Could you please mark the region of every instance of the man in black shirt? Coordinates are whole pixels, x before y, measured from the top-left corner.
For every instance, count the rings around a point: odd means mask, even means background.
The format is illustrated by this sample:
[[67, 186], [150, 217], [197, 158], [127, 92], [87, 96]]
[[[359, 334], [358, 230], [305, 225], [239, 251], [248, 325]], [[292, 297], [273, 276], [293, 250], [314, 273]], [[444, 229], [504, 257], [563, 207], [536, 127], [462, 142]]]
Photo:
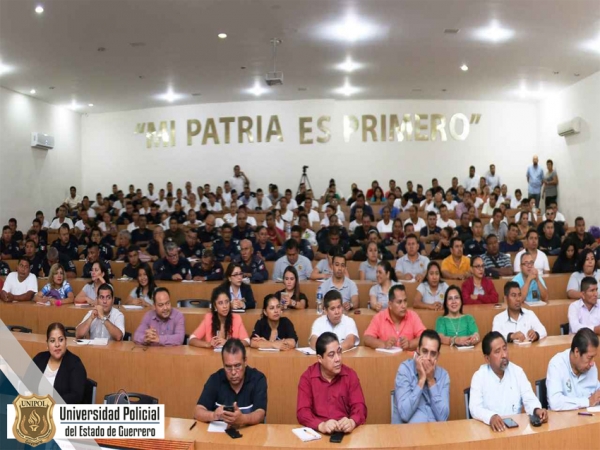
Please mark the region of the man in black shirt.
[[160, 225], [161, 223], [161, 214], [159, 213], [158, 206], [154, 203], [152, 203], [150, 207], [150, 211], [151, 212], [146, 215], [147, 223], [155, 225]]
[[52, 247], [56, 248], [59, 252], [66, 255], [69, 259], [74, 260], [78, 260], [78, 245], [76, 239], [70, 234], [70, 230], [69, 226], [64, 222], [59, 229], [59, 239], [53, 242]]
[[176, 281], [187, 280], [191, 280], [191, 267], [189, 262], [186, 258], [180, 257], [177, 244], [173, 242], [166, 242], [165, 247], [166, 257], [159, 260], [154, 264], [154, 271], [156, 280], [171, 280]]
[[147, 228], [147, 219], [145, 215], [140, 215], [138, 219], [138, 228], [133, 230], [131, 233], [131, 240], [133, 244], [142, 247], [146, 247], [152, 239], [153, 237], [152, 231]]
[[[353, 254], [352, 250], [347, 242], [342, 240], [340, 234], [339, 229], [334, 227], [330, 229], [326, 239], [320, 241], [315, 258], [318, 260], [325, 259], [329, 254], [329, 250], [333, 247], [338, 247], [340, 251], [347, 259], [351, 259]], [[368, 216], [364, 216], [363, 220], [364, 219], [368, 219]], [[375, 231], [377, 230], [373, 228]]]
[[139, 258], [139, 250], [140, 250], [138, 246], [133, 245], [129, 247], [127, 255], [128, 264], [123, 268], [121, 276], [126, 277], [132, 279], [137, 279], [138, 274], [138, 270], [141, 265]]
[[156, 226], [153, 231], [153, 239], [150, 243], [146, 249], [147, 254], [151, 255], [151, 261], [156, 261], [162, 258], [166, 255], [164, 247], [165, 239], [164, 231], [162, 226]]
[[468, 240], [464, 243], [464, 254], [471, 256], [482, 255], [486, 252], [487, 247], [486, 243], [483, 238], [483, 228], [481, 220], [475, 217], [472, 221], [472, 238]]
[[12, 239], [12, 232], [9, 226], [7, 225], [2, 228], [2, 237], [0, 240], [0, 260], [14, 259], [18, 259], [21, 253], [18, 246]]
[[43, 258], [42, 255], [37, 252], [36, 243], [32, 240], [27, 240], [25, 244], [25, 251], [23, 257], [29, 261], [30, 265], [30, 273], [34, 274], [37, 278], [42, 268], [42, 262]]
[[230, 427], [248, 426], [263, 423], [267, 408], [267, 381], [265, 376], [258, 370], [247, 366], [245, 346], [239, 339], [229, 339], [224, 345], [221, 353], [222, 355], [223, 368], [210, 376], [204, 387], [194, 412], [194, 419], [207, 423], [217, 420], [225, 421]]
[[473, 234], [471, 229], [469, 225], [469, 217], [467, 212], [464, 212], [460, 218], [460, 225], [455, 228], [455, 235], [459, 237], [464, 244], [467, 241], [472, 238]]
[[23, 245], [22, 244], [23, 238], [23, 233], [17, 229], [17, 220], [14, 218], [10, 218], [8, 224], [9, 228], [11, 229], [12, 235], [12, 240], [19, 246]]
[[51, 268], [53, 264], [58, 263], [65, 269], [67, 279], [76, 278], [77, 276], [76, 266], [73, 261], [53, 247], [50, 247], [47, 252], [47, 253], [42, 262], [42, 271], [44, 276], [48, 276]]
[[581, 217], [577, 217], [575, 221], [575, 225], [576, 231], [569, 233], [568, 237], [574, 244], [579, 253], [585, 248], [589, 248], [594, 250], [598, 247], [598, 243], [596, 241], [590, 233], [585, 231], [585, 220]]
[[192, 268], [192, 276], [194, 281], [219, 281], [224, 279], [224, 271], [221, 263], [216, 261], [212, 250], [208, 249], [204, 249], [202, 252], [201, 262]]
[[543, 228], [546, 221], [552, 222], [553, 224], [554, 235], [555, 235], [562, 239], [565, 234], [564, 226], [564, 222], [560, 222], [556, 221], [556, 209], [551, 207], [547, 207], [545, 212], [546, 220], [538, 225], [538, 234], [540, 235], [540, 239], [544, 232]]
[[221, 228], [221, 236], [214, 244], [213, 251], [217, 261], [224, 262], [230, 262], [235, 256], [239, 254], [239, 241], [235, 239], [232, 239], [233, 232], [230, 224], [226, 223]]
[[186, 242], [180, 246], [180, 251], [184, 257], [188, 258], [192, 258], [199, 259], [202, 255], [203, 247], [198, 241], [197, 233], [197, 229], [191, 227], [186, 233]]
[[175, 217], [169, 217], [169, 229], [165, 231], [165, 238], [174, 242], [179, 246], [185, 242], [185, 234], [183, 230], [179, 228], [179, 223]]
[[[94, 263], [100, 261], [101, 261], [100, 254], [100, 247], [98, 243], [92, 242], [87, 248], [87, 261], [84, 265], [82, 271], [82, 278], [91, 278], [91, 271]], [[108, 278], [112, 278], [114, 277], [110, 264], [106, 259], [101, 262], [106, 266]]]
[[256, 239], [253, 227], [247, 223], [247, 212], [245, 207], [240, 206], [237, 213], [237, 225], [233, 228], [233, 232], [232, 236], [234, 240], [240, 241], [246, 239], [248, 239], [254, 243]]
[[502, 253], [519, 252], [523, 247], [522, 241], [518, 239], [519, 231], [519, 226], [515, 223], [510, 223], [508, 227], [507, 235], [505, 240], [500, 243], [500, 250]]
[[542, 251], [548, 255], [556, 255], [560, 254], [562, 241], [555, 231], [555, 221], [547, 220], [542, 223], [542, 233], [539, 234], [539, 240], [538, 249]]
[[[371, 230], [377, 230], [377, 228], [373, 226], [372, 227], [371, 216], [367, 214], [363, 215], [362, 225], [355, 228], [354, 232], [351, 238], [352, 244], [358, 246], [367, 244], [369, 234]], [[317, 259], [322, 259], [324, 258], [319, 258], [317, 255]]]

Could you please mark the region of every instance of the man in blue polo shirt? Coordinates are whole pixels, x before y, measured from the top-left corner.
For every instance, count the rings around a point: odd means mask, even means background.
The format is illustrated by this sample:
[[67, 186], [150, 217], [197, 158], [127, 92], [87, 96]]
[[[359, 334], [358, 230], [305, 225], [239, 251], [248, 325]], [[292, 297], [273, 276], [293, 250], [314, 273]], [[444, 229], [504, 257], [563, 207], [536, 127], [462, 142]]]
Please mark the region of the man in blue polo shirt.
[[226, 422], [230, 428], [234, 428], [262, 423], [265, 419], [267, 408], [267, 381], [265, 376], [258, 370], [247, 366], [245, 347], [239, 339], [229, 339], [222, 348], [222, 356], [223, 368], [211, 375], [206, 383], [195, 408], [194, 419], [207, 423], [219, 420]]
[[528, 184], [528, 198], [534, 198], [535, 200], [536, 207], [539, 207], [539, 203], [543, 179], [543, 169], [539, 166], [538, 161], [538, 156], [534, 154], [533, 159], [533, 164], [527, 168], [526, 176]]
[[333, 290], [340, 292], [342, 299], [342, 305], [346, 311], [357, 308], [359, 307], [358, 290], [356, 283], [349, 278], [345, 276], [346, 272], [346, 258], [343, 254], [339, 253], [332, 256], [332, 276], [324, 281], [321, 286], [323, 294]]
[[521, 272], [515, 276], [512, 280], [518, 283], [522, 293], [526, 293], [525, 302], [547, 301], [548, 293], [544, 280], [541, 276], [541, 271], [538, 271], [534, 266], [534, 260], [532, 255], [525, 251], [520, 257]]

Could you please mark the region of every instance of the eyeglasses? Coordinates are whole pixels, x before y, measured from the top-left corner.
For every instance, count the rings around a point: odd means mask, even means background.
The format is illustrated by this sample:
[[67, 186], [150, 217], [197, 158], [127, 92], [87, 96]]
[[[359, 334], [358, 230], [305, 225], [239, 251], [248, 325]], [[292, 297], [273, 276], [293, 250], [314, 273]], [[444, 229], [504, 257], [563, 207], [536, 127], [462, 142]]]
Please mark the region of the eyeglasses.
[[237, 272], [239, 273], [232, 273], [231, 276], [234, 277], [243, 276], [243, 273], [241, 272]]
[[224, 368], [226, 372], [230, 373], [239, 371], [243, 368], [243, 364], [239, 363], [232, 366], [228, 365], [224, 365]]
[[532, 261], [528, 262], [523, 262], [521, 263], [523, 266], [530, 267], [534, 265], [534, 262]]

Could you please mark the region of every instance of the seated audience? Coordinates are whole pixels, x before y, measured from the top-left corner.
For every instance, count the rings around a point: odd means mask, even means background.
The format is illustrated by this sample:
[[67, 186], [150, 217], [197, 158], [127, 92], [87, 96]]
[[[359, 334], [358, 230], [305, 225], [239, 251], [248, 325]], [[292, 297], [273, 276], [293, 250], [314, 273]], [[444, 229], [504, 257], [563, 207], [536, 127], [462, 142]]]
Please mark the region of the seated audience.
[[578, 253], [576, 247], [574, 243], [567, 238], [563, 243], [561, 247], [561, 251], [552, 268], [552, 273], [571, 273], [577, 271], [578, 257]]
[[243, 239], [240, 243], [240, 254], [233, 257], [233, 261], [241, 266], [243, 273], [243, 277], [249, 279], [251, 283], [261, 283], [269, 279], [267, 269], [263, 260], [254, 254], [253, 242], [248, 239]]
[[572, 334], [577, 332], [582, 328], [588, 328], [598, 335], [600, 335], [600, 307], [598, 304], [598, 281], [593, 277], [585, 277], [581, 282], [581, 289], [582, 295], [580, 299], [569, 305], [568, 314], [570, 333]]
[[82, 321], [76, 328], [76, 337], [79, 339], [86, 339], [107, 338], [108, 340], [121, 341], [125, 332], [125, 322], [123, 313], [113, 307], [114, 299], [113, 287], [109, 284], [105, 283], [98, 287], [97, 305], [85, 315]]
[[139, 256], [140, 251], [139, 247], [133, 245], [128, 248], [127, 259], [128, 262], [123, 269], [121, 275], [124, 278], [134, 279], [137, 278], [138, 269], [140, 268], [141, 264]]
[[511, 276], [514, 274], [512, 262], [509, 255], [500, 252], [500, 247], [498, 239], [495, 234], [489, 234], [486, 239], [487, 251], [482, 255], [486, 273], [487, 272], [491, 272], [493, 276]]
[[537, 270], [534, 266], [533, 256], [527, 252], [515, 257], [520, 259], [521, 267], [521, 271], [512, 280], [518, 284], [524, 294], [525, 292], [525, 302], [529, 302], [546, 301], [548, 298], [548, 291], [544, 280], [541, 275], [541, 272]]
[[[461, 286], [463, 303], [466, 305], [481, 304], [498, 304], [498, 294], [491, 279], [485, 276], [484, 256], [476, 256], [471, 258], [471, 268], [472, 276], [466, 279]], [[510, 268], [512, 273], [512, 264]], [[494, 245], [497, 245], [497, 241]]]
[[561, 248], [561, 238], [555, 230], [554, 222], [547, 220], [542, 225], [541, 234], [538, 230], [539, 240], [539, 249], [543, 252], [548, 255], [559, 255]]
[[404, 285], [395, 285], [390, 288], [389, 295], [388, 308], [377, 313], [372, 319], [367, 329], [364, 334], [365, 346], [373, 348], [382, 348], [389, 349], [393, 347], [399, 347], [405, 350], [416, 350], [420, 335], [426, 329], [420, 318], [414, 311], [408, 309], [406, 292]]
[[283, 279], [284, 288], [273, 295], [281, 302], [281, 308], [284, 310], [289, 308], [292, 309], [304, 309], [308, 307], [308, 299], [305, 294], [300, 291], [300, 283], [298, 279], [298, 274], [296, 270], [293, 266], [289, 266], [284, 270]]
[[508, 226], [508, 230], [504, 241], [500, 242], [500, 251], [503, 253], [510, 253], [519, 252], [523, 248], [523, 244], [519, 237], [519, 229], [518, 225], [514, 223], [510, 223]]
[[[40, 353], [33, 357], [33, 362], [46, 379], [63, 400], [67, 404], [83, 404], [85, 401], [85, 387], [87, 376], [86, 370], [80, 358], [67, 349], [67, 339], [65, 327], [60, 323], [54, 322], [49, 325], [47, 329], [47, 346], [48, 350]], [[52, 392], [45, 393], [52, 395]]]
[[56, 306], [61, 306], [62, 304], [73, 303], [74, 301], [74, 293], [68, 281], [67, 281], [63, 267], [58, 264], [54, 264], [50, 270], [49, 277], [49, 282], [34, 296], [37, 303], [49, 303]]
[[256, 230], [256, 240], [253, 246], [255, 256], [262, 259], [264, 261], [275, 261], [277, 258], [277, 253], [273, 244], [269, 239], [266, 227], [262, 226], [258, 226]]
[[473, 376], [470, 389], [469, 409], [472, 417], [488, 425], [496, 432], [505, 431], [506, 427], [501, 416], [519, 414], [524, 407], [527, 414], [535, 414], [543, 423], [548, 421], [548, 412], [542, 408], [540, 402], [533, 392], [531, 384], [522, 368], [509, 361], [509, 353], [505, 338], [498, 332], [492, 331], [483, 338], [482, 348], [486, 364], [483, 364]]
[[505, 241], [508, 233], [508, 226], [503, 220], [502, 222], [503, 216], [502, 210], [498, 207], [493, 210], [492, 219], [489, 223], [485, 225], [483, 235], [487, 238], [490, 234], [494, 234], [500, 242]]
[[232, 261], [234, 257], [238, 255], [240, 250], [240, 241], [236, 239], [233, 239], [233, 229], [231, 225], [226, 223], [221, 228], [221, 235], [219, 239], [214, 242], [213, 251], [218, 262], [228, 262]]
[[417, 283], [423, 280], [429, 261], [428, 257], [418, 254], [418, 240], [415, 234], [409, 234], [406, 238], [406, 247], [407, 253], [396, 261], [395, 269], [398, 280], [415, 280]]
[[369, 289], [369, 307], [375, 311], [378, 312], [388, 307], [389, 293], [391, 287], [395, 285], [400, 284], [397, 279], [396, 274], [388, 261], [382, 261], [377, 264], [376, 278], [377, 276], [377, 283]]
[[458, 286], [452, 285], [446, 290], [443, 303], [444, 315], [437, 318], [435, 327], [441, 338], [441, 342], [445, 345], [455, 346], [459, 347], [464, 346], [473, 346], [477, 344], [480, 339], [476, 323], [472, 315], [468, 314], [462, 314], [463, 304], [461, 296], [461, 292]]
[[[239, 339], [233, 338], [225, 342], [221, 353], [223, 368], [210, 376], [203, 389], [194, 412], [194, 419], [203, 422], [224, 421], [229, 427], [236, 428], [264, 423], [267, 408], [267, 379], [259, 370], [247, 366], [245, 345]], [[228, 407], [233, 407], [233, 412], [227, 411]]]
[[58, 234], [59, 238], [52, 243], [52, 247], [56, 248], [59, 252], [66, 255], [69, 259], [74, 260], [78, 260], [78, 246], [77, 241], [70, 233], [70, 227], [66, 224], [64, 224], [59, 227]]
[[359, 334], [354, 320], [350, 317], [344, 314], [344, 309], [342, 305], [342, 296], [340, 292], [336, 290], [331, 290], [324, 295], [324, 303], [323, 305], [325, 314], [315, 320], [312, 326], [309, 344], [312, 349], [315, 349], [316, 343], [320, 335], [326, 332], [333, 332], [337, 337], [343, 350], [347, 350], [359, 345]]
[[192, 279], [195, 281], [219, 281], [223, 280], [224, 272], [222, 264], [216, 260], [213, 251], [210, 249], [205, 248], [202, 252], [200, 262], [195, 264], [192, 268]]
[[32, 301], [38, 290], [38, 286], [37, 279], [34, 275], [30, 273], [30, 262], [25, 258], [21, 258], [18, 260], [17, 271], [9, 273], [0, 292], [0, 300], [7, 302], [11, 302]]
[[91, 278], [91, 271], [94, 263], [102, 261], [105, 266], [107, 277], [112, 279], [113, 275], [109, 262], [101, 258], [98, 243], [92, 242], [87, 249], [87, 260], [83, 267], [82, 272], [82, 278]]
[[464, 253], [470, 256], [483, 255], [487, 250], [486, 246], [486, 242], [483, 236], [483, 228], [481, 220], [477, 218], [472, 220], [472, 224], [471, 226], [473, 234], [471, 238], [464, 243]]
[[426, 274], [423, 282], [418, 285], [413, 302], [413, 309], [420, 309], [441, 310], [443, 306], [443, 301], [445, 293], [449, 286], [441, 279], [441, 273], [440, 266], [437, 262], [433, 261], [428, 264]]
[[76, 297], [74, 301], [77, 304], [82, 304], [86, 303], [92, 306], [96, 306], [97, 301], [98, 289], [101, 286], [107, 283], [109, 279], [107, 275], [107, 270], [104, 264], [100, 261], [96, 261], [92, 266], [91, 271], [91, 281], [85, 284], [82, 289]]
[[440, 239], [432, 249], [428, 257], [433, 260], [445, 259], [446, 257], [450, 256], [451, 252], [450, 245], [450, 240], [454, 233], [451, 227], [441, 228], [440, 235]]
[[332, 257], [332, 267], [333, 271], [332, 276], [324, 281], [321, 286], [322, 292], [326, 294], [328, 292], [332, 290], [338, 291], [342, 297], [342, 303], [344, 310], [348, 311], [359, 307], [358, 292], [358, 288], [355, 282], [346, 276], [346, 257], [342, 254], [337, 254]]
[[534, 267], [542, 273], [550, 273], [548, 258], [543, 252], [538, 250], [538, 244], [539, 240], [537, 231], [533, 229], [527, 230], [525, 248], [517, 253], [514, 260], [514, 271], [517, 273], [521, 271], [520, 256], [526, 252], [528, 252], [533, 257]]
[[522, 300], [521, 293], [521, 289], [516, 281], [510, 281], [505, 284], [504, 289], [504, 301], [508, 308], [494, 317], [492, 327], [493, 331], [499, 332], [508, 343], [529, 341], [534, 342], [546, 337], [547, 333], [546, 329], [532, 310], [521, 308]]
[[546, 384], [549, 409], [559, 411], [571, 410], [596, 406], [600, 403], [600, 383], [598, 379], [598, 370], [594, 360], [598, 352], [599, 342], [598, 336], [588, 328], [580, 328], [573, 337], [570, 348], [562, 351], [557, 354], [550, 360], [547, 371]]
[[351, 433], [356, 427], [365, 423], [367, 416], [367, 409], [360, 382], [355, 371], [342, 363], [342, 356], [343, 348], [334, 332], [325, 332], [320, 335], [315, 344], [318, 362], [309, 367], [302, 375], [298, 385], [297, 408], [297, 419], [300, 424], [326, 434], [331, 434], [336, 432]]
[[575, 231], [568, 234], [567, 238], [572, 241], [575, 245], [578, 252], [580, 252], [585, 248], [589, 248], [593, 250], [597, 248], [599, 244], [589, 232], [585, 231], [585, 221], [582, 216], [575, 219]]
[[437, 364], [441, 348], [441, 340], [437, 332], [433, 330], [426, 330], [420, 336], [418, 345], [414, 358], [407, 359], [400, 364], [396, 375], [392, 419], [392, 424], [411, 423], [420, 423], [444, 421], [448, 420], [450, 405], [449, 393], [450, 383], [448, 372]]
[[298, 339], [297, 335], [292, 322], [287, 318], [282, 316], [282, 307], [278, 298], [272, 294], [268, 294], [264, 299], [262, 316], [255, 324], [250, 343], [250, 346], [254, 348], [264, 348], [277, 349], [281, 351], [295, 349]]
[[173, 346], [182, 345], [184, 341], [185, 329], [184, 316], [180, 311], [171, 307], [171, 300], [169, 291], [165, 287], [155, 288], [152, 294], [153, 296], [154, 309], [146, 313], [134, 334], [134, 341], [136, 344], [152, 346]]
[[243, 323], [241, 316], [233, 313], [230, 301], [226, 291], [220, 288], [215, 288], [211, 295], [211, 312], [207, 313], [201, 323], [189, 337], [188, 345], [196, 347], [207, 348], [219, 348], [225, 345], [226, 341], [233, 338], [241, 340], [244, 346], [248, 346], [251, 343]]
[[362, 262], [359, 267], [359, 279], [362, 281], [377, 281], [377, 276], [376, 274], [378, 262], [380, 261], [379, 255], [379, 251], [378, 246], [376, 242], [369, 242], [366, 248], [366, 252], [367, 260]]
[[157, 280], [171, 280], [175, 281], [190, 280], [192, 279], [191, 270], [191, 266], [188, 260], [179, 254], [178, 245], [174, 242], [167, 242], [165, 245], [165, 257], [157, 261], [154, 265], [154, 272]]
[[281, 280], [283, 277], [283, 273], [287, 267], [291, 265], [297, 270], [299, 279], [301, 281], [307, 280], [311, 277], [312, 271], [312, 264], [309, 259], [299, 254], [299, 247], [298, 242], [292, 239], [288, 239], [284, 245], [286, 254], [277, 260], [273, 269], [272, 280], [277, 281]]
[[154, 292], [157, 288], [152, 271], [149, 265], [145, 263], [138, 266], [136, 279], [138, 283], [137, 287], [133, 288], [128, 297], [123, 304], [130, 305], [147, 307], [154, 305], [153, 300]]
[[470, 259], [463, 255], [463, 243], [459, 237], [453, 237], [450, 242], [451, 251], [451, 255], [444, 259], [441, 266], [442, 272], [442, 277], [447, 280], [465, 280], [471, 276], [470, 265]]
[[225, 274], [225, 281], [220, 285], [220, 289], [224, 290], [228, 296], [232, 304], [232, 309], [237, 310], [254, 309], [256, 305], [252, 289], [250, 285], [243, 282], [243, 271], [240, 265], [236, 263], [230, 263], [227, 268]]
[[153, 231], [153, 240], [149, 244], [145, 251], [150, 257], [151, 261], [155, 262], [162, 258], [166, 257], [165, 244], [165, 234], [163, 228], [160, 226], [156, 226]]
[[186, 242], [182, 244], [179, 248], [180, 251], [184, 257], [189, 258], [199, 259], [201, 256], [204, 248], [202, 244], [198, 241], [198, 233], [196, 228], [191, 228], [186, 231]]
[[570, 299], [579, 299], [582, 297], [581, 280], [586, 277], [592, 277], [600, 281], [600, 272], [597, 268], [597, 262], [595, 254], [591, 249], [587, 248], [579, 252], [578, 260], [577, 271], [572, 273], [567, 284], [567, 297]]

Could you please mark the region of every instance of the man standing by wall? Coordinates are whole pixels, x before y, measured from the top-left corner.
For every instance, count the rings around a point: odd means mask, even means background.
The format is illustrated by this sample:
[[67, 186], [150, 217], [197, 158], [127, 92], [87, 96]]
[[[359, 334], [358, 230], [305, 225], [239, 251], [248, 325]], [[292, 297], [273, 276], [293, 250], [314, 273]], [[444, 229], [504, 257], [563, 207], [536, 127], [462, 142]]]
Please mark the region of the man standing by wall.
[[536, 207], [539, 207], [541, 190], [542, 186], [543, 178], [543, 170], [538, 164], [538, 156], [534, 154], [533, 158], [533, 162], [532, 166], [528, 167], [526, 175], [528, 184], [528, 198], [534, 198], [536, 203]]

